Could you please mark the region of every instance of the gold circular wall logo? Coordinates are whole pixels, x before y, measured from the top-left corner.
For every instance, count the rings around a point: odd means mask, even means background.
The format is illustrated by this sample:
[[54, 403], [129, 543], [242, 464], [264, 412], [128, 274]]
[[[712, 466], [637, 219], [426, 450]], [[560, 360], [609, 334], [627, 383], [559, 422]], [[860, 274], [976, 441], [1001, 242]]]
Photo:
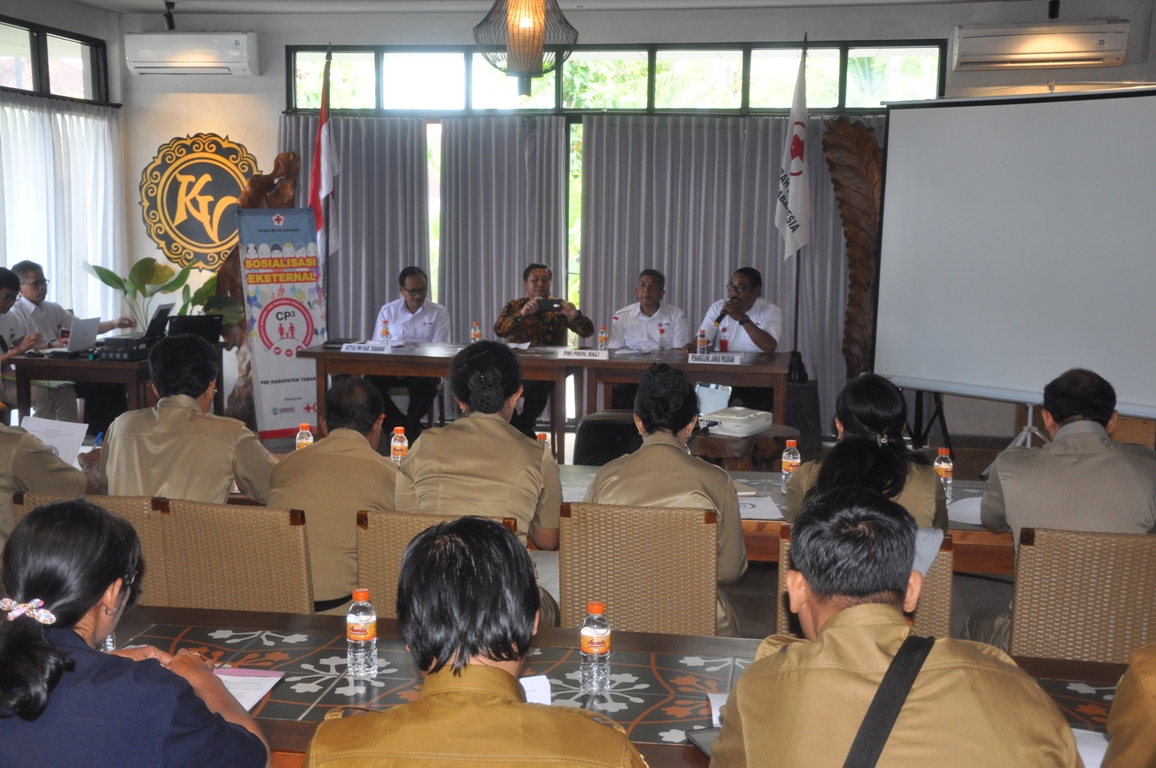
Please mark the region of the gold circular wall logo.
[[143, 172], [140, 187], [144, 221], [149, 234], [170, 260], [182, 266], [192, 264], [196, 267], [216, 271], [239, 239], [235, 214], [237, 201], [249, 178], [259, 173], [256, 160], [245, 147], [214, 134], [199, 133], [185, 138], [175, 138], [158, 149], [157, 154]]

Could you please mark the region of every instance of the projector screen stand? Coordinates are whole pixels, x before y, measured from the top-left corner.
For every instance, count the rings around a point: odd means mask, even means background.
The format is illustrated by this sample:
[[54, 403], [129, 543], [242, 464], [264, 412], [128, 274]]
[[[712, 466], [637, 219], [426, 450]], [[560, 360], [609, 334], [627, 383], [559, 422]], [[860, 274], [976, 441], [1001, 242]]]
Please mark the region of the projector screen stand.
[[[1032, 440], [1033, 436], [1039, 438], [1042, 443], [1050, 442], [1049, 438], [1038, 428], [1033, 425], [1033, 416], [1034, 406], [1030, 404], [1026, 404], [1027, 412], [1027, 419], [1026, 424], [1013, 441], [1009, 444], [1008, 448], [1025, 446], [1030, 449], [1032, 446]], [[995, 466], [995, 460], [981, 473], [981, 477], [987, 477]]]
[[923, 397], [925, 393], [923, 390], [915, 390], [914, 426], [909, 425], [913, 447], [917, 450], [925, 445], [934, 425], [938, 422], [943, 436], [944, 445], [952, 452], [952, 445], [944, 414], [942, 393], [931, 392], [935, 408], [925, 426], [923, 422]]

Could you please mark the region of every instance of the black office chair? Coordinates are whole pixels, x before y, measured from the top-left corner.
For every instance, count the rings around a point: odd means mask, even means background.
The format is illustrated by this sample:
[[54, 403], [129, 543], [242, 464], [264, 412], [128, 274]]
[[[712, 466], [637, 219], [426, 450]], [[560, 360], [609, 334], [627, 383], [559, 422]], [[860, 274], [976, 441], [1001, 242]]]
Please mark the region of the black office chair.
[[633, 420], [633, 412], [624, 410], [607, 410], [585, 416], [578, 424], [574, 448], [573, 463], [577, 465], [601, 466], [616, 458], [631, 453], [642, 446], [642, 438], [638, 433]]

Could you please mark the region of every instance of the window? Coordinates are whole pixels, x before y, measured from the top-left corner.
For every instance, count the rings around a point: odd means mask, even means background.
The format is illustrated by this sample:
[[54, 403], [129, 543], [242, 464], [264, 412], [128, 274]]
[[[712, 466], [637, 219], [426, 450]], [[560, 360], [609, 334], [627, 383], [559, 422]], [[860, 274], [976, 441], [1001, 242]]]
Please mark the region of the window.
[[106, 101], [108, 90], [104, 41], [16, 20], [0, 17], [0, 86], [33, 92], [43, 95], [53, 95], [93, 101]]
[[552, 71], [544, 76], [531, 79], [531, 94], [527, 97], [518, 96], [517, 79], [507, 75], [490, 65], [480, 53], [473, 53], [471, 69], [472, 77], [472, 109], [553, 109], [555, 105], [555, 82], [556, 72]]
[[742, 100], [743, 54], [742, 50], [658, 50], [655, 77], [655, 107], [662, 109], [740, 109]]
[[465, 109], [465, 58], [459, 53], [386, 52], [382, 54], [383, 108], [388, 109], [433, 111]]
[[924, 100], [937, 98], [941, 49], [930, 47], [916, 48], [852, 48], [848, 51], [847, 74], [847, 107], [852, 108], [877, 108], [891, 101]]
[[568, 109], [591, 110], [618, 109], [644, 110], [647, 106], [649, 63], [647, 50], [630, 51], [575, 51], [563, 65], [563, 108]]
[[[801, 49], [754, 49], [751, 54], [749, 106], [754, 109], [790, 109], [797, 79]], [[806, 80], [808, 109], [836, 108], [839, 101], [839, 77], [840, 51], [836, 48], [812, 48], [807, 50]]]
[[[377, 107], [376, 90], [376, 58], [374, 52], [333, 52], [330, 74], [330, 108], [335, 109], [373, 109]], [[296, 53], [297, 107], [317, 110], [320, 106], [325, 58], [325, 52], [310, 51]]]

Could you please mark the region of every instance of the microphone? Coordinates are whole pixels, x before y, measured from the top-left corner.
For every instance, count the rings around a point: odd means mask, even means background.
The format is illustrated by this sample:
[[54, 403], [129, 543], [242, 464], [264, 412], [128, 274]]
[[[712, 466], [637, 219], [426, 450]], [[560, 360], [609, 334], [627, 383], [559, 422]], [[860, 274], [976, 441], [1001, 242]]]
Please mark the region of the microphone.
[[[725, 310], [721, 312], [714, 322], [714, 326], [718, 327], [723, 319], [728, 315]], [[728, 299], [726, 303], [737, 303], [737, 299]], [[724, 305], [725, 308], [725, 302]]]

